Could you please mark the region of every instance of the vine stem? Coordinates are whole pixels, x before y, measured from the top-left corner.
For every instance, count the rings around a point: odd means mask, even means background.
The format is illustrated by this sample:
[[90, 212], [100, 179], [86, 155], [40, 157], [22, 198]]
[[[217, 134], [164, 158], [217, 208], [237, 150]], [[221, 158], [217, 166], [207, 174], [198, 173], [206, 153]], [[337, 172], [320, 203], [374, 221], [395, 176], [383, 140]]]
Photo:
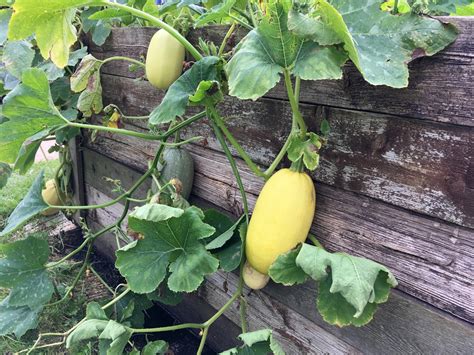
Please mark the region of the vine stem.
[[223, 120], [214, 107], [209, 108], [211, 117], [213, 115], [213, 120], [219, 129], [224, 134], [227, 139], [232, 145], [250, 169], [254, 174], [260, 177], [267, 178], [266, 174], [256, 165], [228, 129], [225, 124]]
[[[213, 128], [215, 134], [230, 164], [238, 185], [242, 199], [242, 201], [247, 223], [249, 222], [249, 214], [248, 203], [245, 191], [236, 162], [231, 153], [226, 143], [222, 133], [220, 127], [217, 122], [222, 121], [219, 114], [213, 105], [208, 108], [208, 115]], [[253, 165], [254, 163], [250, 160]], [[257, 166], [258, 171], [260, 171], [258, 168]]]
[[284, 71], [285, 84], [287, 91], [287, 93], [294, 118], [299, 127], [301, 131], [301, 136], [305, 136], [307, 131], [307, 127], [301, 114], [299, 110], [298, 100], [293, 90], [293, 86], [291, 81], [291, 77], [287, 68]]
[[163, 141], [180, 129], [198, 120], [206, 115], [206, 112], [201, 112], [176, 125], [169, 131], [165, 134], [161, 135], [154, 135], [145, 133], [137, 132], [129, 130], [95, 125], [79, 123], [75, 122], [71, 122], [61, 115], [61, 118], [65, 121], [68, 126], [84, 129], [88, 129], [92, 130], [108, 132], [113, 133], [130, 136], [147, 140]]
[[124, 5], [115, 2], [111, 2], [106, 0], [102, 0], [97, 4], [109, 7], [114, 7], [125, 11], [137, 17], [142, 18], [159, 27], [165, 30], [183, 45], [186, 49], [194, 58], [197, 61], [201, 60], [202, 56], [196, 48], [183, 36], [174, 28], [158, 18], [143, 11]]
[[144, 63], [140, 61], [129, 57], [121, 56], [115, 56], [104, 59], [102, 62], [102, 65], [115, 60], [121, 60], [130, 62], [138, 65], [142, 67], [145, 67], [145, 63]]
[[[98, 209], [108, 207], [113, 205], [124, 199], [128, 198], [153, 172], [157, 165], [159, 157], [155, 156], [155, 159], [152, 168], [151, 166], [143, 176], [126, 192], [122, 194], [116, 198], [110, 201], [106, 202], [102, 204], [86, 206], [60, 206], [50, 205], [50, 207], [58, 209], [80, 210], [93, 209]], [[165, 140], [171, 136], [177, 131], [206, 116], [206, 112], [202, 112], [176, 125], [171, 128], [164, 134], [160, 136], [162, 140]], [[164, 144], [161, 144], [160, 150], [164, 148]]]
[[236, 22], [233, 22], [231, 26], [229, 28], [223, 40], [219, 49], [218, 54], [219, 57], [222, 56], [228, 41], [234, 31], [236, 26]]
[[318, 241], [316, 237], [310, 234], [309, 234], [307, 238], [308, 239], [317, 247], [323, 248], [324, 250], [324, 248], [320, 242]]

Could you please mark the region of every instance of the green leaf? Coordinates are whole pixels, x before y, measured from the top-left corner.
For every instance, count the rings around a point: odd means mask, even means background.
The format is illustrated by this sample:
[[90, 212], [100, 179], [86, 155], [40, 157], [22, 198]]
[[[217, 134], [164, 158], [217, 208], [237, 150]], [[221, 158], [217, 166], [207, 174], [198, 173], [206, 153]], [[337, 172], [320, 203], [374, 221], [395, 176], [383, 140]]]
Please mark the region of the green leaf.
[[[243, 219], [246, 215], [243, 215], [234, 223], [229, 226], [229, 222], [232, 223], [225, 215], [221, 214], [214, 210], [209, 210], [205, 212], [205, 222], [208, 223], [216, 228], [216, 232], [208, 239], [212, 239], [206, 246], [206, 250], [211, 250], [215, 249], [220, 248], [226, 244], [226, 242], [230, 240], [235, 233]], [[208, 222], [209, 217], [212, 213], [215, 217], [218, 213], [224, 221], [218, 224], [220, 226], [225, 225], [225, 230], [220, 229], [220, 230], [215, 227], [214, 224]]]
[[291, 250], [288, 252], [279, 256], [272, 264], [269, 269], [268, 273], [271, 278], [274, 282], [280, 283], [286, 286], [291, 286], [295, 284], [300, 284], [306, 282], [309, 276], [296, 264], [296, 259], [301, 248], [299, 246], [298, 248]]
[[110, 320], [103, 331], [99, 336], [99, 346], [102, 350], [106, 350], [106, 354], [109, 355], [123, 354], [124, 349], [128, 342], [132, 334], [128, 329], [121, 324], [114, 321]]
[[35, 160], [36, 154], [44, 138], [50, 135], [56, 128], [51, 128], [39, 132], [31, 137], [27, 138], [23, 143], [20, 149], [15, 162], [14, 169], [19, 171], [20, 174], [25, 174], [30, 168], [34, 164]]
[[246, 234], [245, 223], [242, 223], [243, 216], [236, 222], [234, 222], [227, 216], [215, 210], [211, 209], [205, 212], [204, 222], [214, 227], [216, 231], [213, 235], [206, 240], [206, 249], [212, 250], [213, 255], [219, 259], [220, 267], [223, 270], [229, 272], [234, 270], [239, 266], [242, 257], [243, 237]]
[[88, 304], [87, 303], [86, 312], [86, 318], [91, 320], [93, 319], [100, 320], [104, 320], [108, 321], [108, 318], [105, 312], [97, 302], [92, 302]]
[[8, 36], [10, 40], [21, 40], [35, 34], [36, 40], [42, 56], [46, 59], [50, 58], [58, 67], [62, 68], [66, 66], [68, 62], [70, 47], [77, 41], [77, 31], [72, 23], [76, 14], [76, 8], [94, 3], [96, 0], [42, 0], [40, 3], [36, 0], [16, 0], [13, 6], [14, 11], [10, 23]]
[[0, 163], [0, 189], [2, 189], [7, 183], [9, 178], [10, 178], [12, 171], [12, 170], [9, 164], [1, 162]]
[[133, 293], [129, 293], [117, 303], [116, 302], [115, 310], [117, 318], [122, 323], [126, 322], [130, 324], [133, 328], [142, 328], [145, 322], [145, 318], [144, 311], [148, 309], [154, 305], [147, 296], [149, 295], [140, 295]]
[[296, 264], [307, 274], [313, 279], [317, 281], [322, 281], [329, 276], [329, 268], [332, 279], [332, 283], [330, 289], [330, 294], [339, 294], [353, 307], [355, 312], [350, 315], [356, 318], [360, 317], [364, 312], [365, 307], [370, 303], [384, 303], [388, 298], [390, 288], [397, 286], [397, 281], [391, 272], [384, 266], [373, 261], [364, 258], [356, 257], [343, 253], [330, 253], [321, 248], [304, 243], [296, 259]]
[[149, 343], [144, 347], [142, 351], [142, 355], [150, 355], [165, 354], [168, 350], [169, 346], [166, 342], [162, 340], [157, 340], [159, 341], [154, 341]]
[[306, 13], [304, 14], [294, 9], [289, 12], [288, 21], [288, 29], [300, 37], [313, 40], [322, 45], [331, 45], [341, 43], [342, 41], [338, 34], [334, 30], [323, 23], [317, 13]]
[[34, 308], [47, 303], [51, 298], [53, 291], [53, 286], [44, 264], [48, 261], [49, 253], [48, 241], [35, 238], [30, 236], [26, 239], [7, 244], [0, 244], [0, 251], [4, 256], [0, 261], [0, 287], [4, 287], [11, 288], [9, 306], [17, 306], [15, 307], [27, 306], [33, 309]]
[[374, 85], [386, 85], [398, 88], [407, 87], [409, 74], [407, 65], [412, 59], [425, 55], [432, 55], [440, 51], [455, 40], [458, 31], [453, 25], [443, 24], [437, 20], [425, 17], [421, 17], [411, 13], [396, 16], [380, 10], [380, 0], [355, 0], [351, 1], [337, 0], [331, 1], [331, 4], [323, 0], [318, 0], [317, 14], [326, 25], [337, 33], [342, 40], [350, 58], [362, 74], [365, 80]]
[[67, 337], [66, 344], [66, 348], [70, 348], [73, 345], [78, 345], [81, 341], [96, 338], [104, 331], [109, 321], [100, 319], [88, 319], [82, 323]]
[[325, 321], [333, 325], [336, 325], [340, 327], [351, 325], [358, 326], [362, 326], [368, 323], [372, 320], [376, 310], [377, 310], [377, 303], [368, 303], [361, 314], [357, 317], [355, 317], [356, 309], [339, 293], [331, 293], [330, 291], [332, 283], [332, 277], [330, 275], [320, 282], [318, 290], [317, 307], [319, 312]]
[[27, 194], [11, 214], [8, 219], [5, 228], [0, 233], [0, 237], [6, 236], [19, 228], [30, 219], [33, 217], [49, 208], [49, 206], [43, 201], [42, 192], [44, 172], [42, 170], [33, 183]]
[[262, 96], [279, 82], [281, 74], [285, 69], [305, 79], [317, 80], [324, 79], [339, 79], [342, 74], [340, 67], [345, 61], [345, 55], [336, 48], [324, 48], [311, 41], [306, 41], [288, 30], [288, 21], [289, 1], [278, 2], [274, 1], [269, 4], [267, 16], [263, 19], [259, 27], [253, 30], [248, 34], [237, 48], [237, 52], [225, 67], [229, 80], [229, 91], [231, 95], [244, 99], [256, 99]]
[[288, 158], [293, 162], [295, 162], [302, 158], [306, 168], [312, 171], [316, 169], [319, 164], [319, 156], [318, 152], [322, 144], [318, 135], [312, 132], [310, 132], [305, 140], [298, 135], [292, 137], [290, 144], [288, 148]]
[[41, 311], [42, 307], [31, 308], [27, 306], [22, 306], [18, 307], [9, 305], [10, 297], [6, 297], [0, 304], [0, 335], [14, 334], [18, 338], [22, 337], [28, 330], [37, 328], [38, 322], [38, 318]]
[[32, 68], [25, 71], [22, 76], [22, 83], [20, 84], [4, 98], [3, 105], [3, 116], [7, 117], [9, 121], [2, 123], [0, 133], [0, 161], [12, 163], [16, 160], [18, 152], [21, 146], [25, 140], [39, 132], [44, 130], [64, 123], [59, 112], [52, 101], [50, 93], [48, 80], [45, 74], [41, 70]]
[[218, 65], [221, 60], [217, 57], [205, 57], [197, 62], [187, 71], [176, 80], [170, 87], [160, 105], [151, 113], [149, 123], [154, 125], [171, 122], [177, 117], [184, 114], [189, 101], [189, 97], [195, 94], [202, 80], [203, 81], [217, 81], [219, 76], [218, 69]]
[[12, 14], [12, 10], [10, 9], [1, 9], [0, 12], [0, 46], [3, 46], [6, 40], [7, 40], [8, 24], [10, 20]]
[[198, 104], [204, 105], [208, 99], [217, 98], [214, 102], [220, 102], [223, 96], [220, 92], [219, 83], [216, 81], [201, 81], [198, 86], [194, 94], [189, 96], [188, 100], [189, 100], [190, 104], [195, 105], [200, 105]]
[[201, 27], [209, 23], [213, 22], [217, 23], [224, 19], [229, 17], [229, 14], [236, 2], [236, 0], [223, 0], [218, 4], [214, 6], [208, 11], [203, 14], [197, 19], [195, 23], [195, 27]]
[[174, 292], [169, 289], [166, 278], [164, 283], [163, 281], [156, 290], [151, 293], [147, 294], [147, 298], [153, 301], [157, 301], [166, 305], [174, 306], [180, 303], [183, 299], [183, 293]]
[[208, 237], [214, 233], [215, 229], [202, 221], [204, 217], [202, 211], [195, 207], [190, 207], [185, 210], [157, 204], [149, 204], [138, 208], [129, 216], [129, 227], [135, 231], [144, 235], [144, 239], [139, 240], [117, 251], [117, 258], [116, 265], [120, 272], [126, 279], [133, 292], [140, 293], [148, 293], [154, 291], [165, 278], [168, 267], [170, 272], [168, 283], [170, 290], [177, 292], [192, 292], [202, 283], [205, 275], [215, 272], [218, 266], [218, 260], [207, 251], [200, 239]]
[[239, 335], [239, 339], [243, 341], [244, 345], [242, 347], [231, 349], [221, 353], [221, 355], [229, 355], [233, 354], [252, 355], [267, 354], [271, 353], [277, 355], [284, 355], [285, 353], [281, 347], [276, 341], [273, 337], [272, 330], [268, 329], [262, 329], [257, 331], [245, 333]]
[[321, 122], [320, 130], [323, 136], [327, 137], [329, 135], [330, 131], [330, 125], [328, 121], [329, 120], [323, 119]]
[[35, 56], [35, 52], [33, 48], [31, 43], [27, 41], [8, 41], [3, 49], [2, 61], [4, 64], [7, 71], [16, 78], [21, 79], [23, 72], [31, 67]]

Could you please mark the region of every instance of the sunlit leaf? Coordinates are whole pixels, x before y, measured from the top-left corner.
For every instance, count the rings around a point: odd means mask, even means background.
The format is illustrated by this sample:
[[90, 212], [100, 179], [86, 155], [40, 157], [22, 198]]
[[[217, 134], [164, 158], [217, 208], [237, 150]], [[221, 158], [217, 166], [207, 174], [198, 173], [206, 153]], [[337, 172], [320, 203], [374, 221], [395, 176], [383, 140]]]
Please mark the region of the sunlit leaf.
[[48, 80], [44, 72], [38, 69], [33, 68], [25, 71], [22, 76], [22, 83], [20, 84], [4, 98], [2, 114], [10, 120], [1, 125], [0, 136], [0, 161], [13, 163], [16, 159], [21, 146], [25, 140], [39, 132], [60, 125], [64, 123], [59, 112], [52, 101], [50, 93]]
[[97, 2], [94, 0], [42, 0], [39, 2], [36, 0], [16, 0], [13, 6], [14, 11], [10, 23], [8, 37], [12, 40], [21, 40], [35, 34], [37, 44], [43, 57], [47, 59], [51, 58], [56, 65], [61, 68], [66, 67], [69, 57], [70, 47], [77, 41], [77, 32], [72, 22], [76, 14], [76, 8]]

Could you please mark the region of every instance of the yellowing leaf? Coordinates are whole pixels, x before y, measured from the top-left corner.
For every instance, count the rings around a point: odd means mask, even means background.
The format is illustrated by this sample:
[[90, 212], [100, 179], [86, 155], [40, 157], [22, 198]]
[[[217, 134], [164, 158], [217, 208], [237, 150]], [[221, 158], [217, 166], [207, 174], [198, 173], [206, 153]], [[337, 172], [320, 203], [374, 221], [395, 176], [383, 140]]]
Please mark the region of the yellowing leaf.
[[88, 5], [98, 1], [90, 0], [16, 0], [13, 6], [14, 12], [11, 19], [9, 27], [8, 38], [12, 40], [19, 40], [24, 39], [34, 34], [36, 35], [36, 40], [42, 56], [46, 59], [50, 58], [58, 67], [62, 68], [67, 65], [71, 46], [77, 41], [77, 32], [72, 23], [75, 16], [77, 7]]

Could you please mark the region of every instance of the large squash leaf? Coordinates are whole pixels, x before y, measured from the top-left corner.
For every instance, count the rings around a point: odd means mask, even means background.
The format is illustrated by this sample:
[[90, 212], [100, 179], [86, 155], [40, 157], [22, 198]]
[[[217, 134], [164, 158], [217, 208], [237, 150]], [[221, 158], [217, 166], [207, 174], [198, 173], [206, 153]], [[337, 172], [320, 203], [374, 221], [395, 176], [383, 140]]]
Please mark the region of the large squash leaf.
[[116, 265], [122, 275], [126, 278], [131, 290], [137, 293], [149, 293], [155, 290], [165, 279], [168, 267], [170, 273], [168, 284], [170, 290], [176, 292], [192, 292], [202, 283], [205, 275], [215, 272], [219, 264], [218, 260], [207, 251], [201, 239], [211, 236], [216, 231], [213, 227], [203, 222], [204, 215], [201, 210], [196, 207], [191, 207], [184, 210], [158, 204], [150, 204], [137, 208], [129, 217], [129, 227], [135, 231], [141, 234], [145, 237], [117, 251]]
[[[354, 0], [350, 1], [340, 0], [317, 0], [313, 12], [309, 16], [313, 18], [320, 18], [321, 24], [340, 38], [351, 59], [362, 74], [365, 80], [374, 85], [386, 85], [397, 88], [407, 87], [409, 75], [407, 65], [412, 59], [426, 55], [430, 56], [440, 51], [455, 40], [458, 31], [454, 26], [442, 23], [438, 20], [409, 13], [401, 15], [393, 15], [380, 9], [380, 0]], [[307, 36], [309, 34], [296, 26], [294, 30], [296, 34]], [[315, 32], [312, 40], [321, 41], [321, 35]]]
[[64, 123], [60, 113], [56, 108], [51, 98], [48, 80], [45, 73], [38, 69], [33, 68], [24, 71], [22, 77], [22, 83], [20, 84], [4, 98], [2, 115], [8, 118], [9, 120], [1, 124], [0, 135], [0, 161], [12, 163], [16, 160], [19, 151], [24, 141], [30, 137], [41, 131], [47, 130]]
[[33, 308], [46, 303], [50, 300], [53, 292], [53, 285], [46, 270], [45, 265], [49, 256], [49, 249], [47, 241], [35, 238], [30, 236], [27, 239], [0, 245], [0, 251], [4, 256], [0, 261], [0, 287], [11, 288], [9, 305], [18, 307], [25, 306]]
[[290, 9], [291, 1], [270, 1], [267, 15], [258, 27], [250, 32], [243, 40], [237, 49], [236, 53], [226, 66], [229, 79], [229, 90], [231, 95], [244, 99], [256, 99], [262, 96], [279, 82], [281, 73], [286, 69], [291, 70], [293, 74], [297, 75], [304, 79], [312, 80], [329, 79], [338, 79], [342, 77], [341, 65], [345, 62], [347, 57], [344, 52], [335, 47], [323, 47], [315, 42], [303, 39], [288, 30], [288, 13]]
[[42, 307], [31, 308], [27, 306], [14, 306], [10, 305], [11, 297], [9, 296], [0, 303], [0, 335], [5, 335], [14, 334], [18, 338], [24, 335], [28, 330], [36, 328], [38, 323], [38, 316], [42, 309]]
[[19, 40], [24, 39], [34, 34], [36, 35], [36, 40], [42, 56], [46, 59], [51, 58], [54, 64], [61, 68], [65, 67], [68, 63], [70, 48], [77, 40], [77, 32], [72, 23], [76, 14], [76, 8], [98, 2], [94, 0], [16, 0], [13, 6], [14, 11], [10, 22], [8, 36], [10, 40]]

